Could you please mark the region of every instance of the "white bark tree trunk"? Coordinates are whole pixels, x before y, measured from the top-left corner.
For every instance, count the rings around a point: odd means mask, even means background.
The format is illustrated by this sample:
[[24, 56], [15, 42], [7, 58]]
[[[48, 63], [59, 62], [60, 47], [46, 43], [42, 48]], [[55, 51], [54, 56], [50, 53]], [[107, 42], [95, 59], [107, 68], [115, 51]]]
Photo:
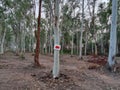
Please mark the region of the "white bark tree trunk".
[[[58, 26], [59, 22], [59, 0], [55, 0], [55, 19], [54, 32], [54, 46], [57, 45], [61, 44], [60, 43], [60, 39], [58, 38], [60, 38], [59, 31], [59, 24]], [[59, 77], [59, 50], [54, 49], [54, 59], [53, 72], [53, 78]]]
[[86, 55], [87, 48], [88, 38], [87, 34], [88, 34], [86, 30], [85, 36], [86, 34], [85, 42], [85, 46], [84, 55]]
[[80, 48], [79, 57], [81, 60], [82, 56], [82, 43], [83, 31], [84, 18], [84, 0], [82, 0], [82, 19], [81, 24], [82, 22], [81, 29], [80, 42]]
[[0, 54], [3, 54], [4, 52], [4, 45], [6, 33], [6, 29], [5, 28], [3, 35], [0, 46]]
[[114, 56], [115, 58], [116, 52], [116, 43], [117, 39], [116, 41], [117, 37], [117, 33], [116, 35], [117, 27], [117, 0], [112, 0], [112, 16], [111, 27], [110, 36], [110, 40], [109, 53], [108, 62], [110, 67], [112, 67], [115, 63]]

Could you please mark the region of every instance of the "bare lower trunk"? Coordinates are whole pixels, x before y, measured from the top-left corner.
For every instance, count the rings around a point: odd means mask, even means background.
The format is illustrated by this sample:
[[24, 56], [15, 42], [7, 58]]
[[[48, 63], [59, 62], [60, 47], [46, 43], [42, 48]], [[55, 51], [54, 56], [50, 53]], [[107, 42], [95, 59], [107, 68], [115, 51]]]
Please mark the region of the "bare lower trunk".
[[94, 48], [94, 43], [92, 41], [92, 54], [94, 53], [94, 49], [93, 46]]
[[102, 34], [104, 33], [101, 33], [101, 53], [103, 56], [104, 52], [103, 42], [103, 38]]
[[[55, 34], [54, 39], [54, 46], [57, 45], [61, 44], [60, 43], [60, 39], [59, 30], [59, 0], [55, 0], [55, 19], [54, 32], [54, 36]], [[53, 74], [53, 78], [59, 77], [59, 50], [54, 49], [54, 59], [53, 72], [52, 71]]]
[[40, 66], [39, 59], [40, 45], [40, 26], [41, 12], [41, 4], [42, 0], [39, 0], [39, 9], [38, 22], [38, 30], [36, 34], [36, 40], [37, 38], [36, 42], [37, 40], [36, 45], [35, 54], [34, 58], [35, 64], [36, 66]]
[[98, 55], [97, 46], [96, 42], [95, 45], [95, 55]]
[[4, 45], [6, 33], [6, 29], [5, 28], [4, 33], [1, 41], [0, 48], [0, 54], [3, 54], [4, 52]]
[[88, 40], [87, 36], [87, 32], [84, 34], [86, 34], [85, 45], [84, 55], [86, 55], [87, 47]]
[[73, 56], [73, 52], [74, 44], [74, 34], [72, 32], [72, 37], [71, 48], [71, 56]]
[[115, 63], [116, 47], [117, 35], [117, 0], [112, 0], [112, 19], [111, 23], [112, 21], [111, 26], [110, 36], [110, 40], [109, 53], [108, 62], [111, 69], [114, 65]]

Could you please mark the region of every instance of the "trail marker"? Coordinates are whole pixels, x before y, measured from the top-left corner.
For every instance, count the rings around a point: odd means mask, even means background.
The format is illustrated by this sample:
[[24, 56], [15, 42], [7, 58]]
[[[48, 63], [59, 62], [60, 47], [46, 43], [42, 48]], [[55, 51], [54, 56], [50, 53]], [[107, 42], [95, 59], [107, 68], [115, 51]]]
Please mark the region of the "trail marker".
[[55, 45], [54, 48], [56, 50], [60, 50], [61, 48], [61, 46], [59, 45]]

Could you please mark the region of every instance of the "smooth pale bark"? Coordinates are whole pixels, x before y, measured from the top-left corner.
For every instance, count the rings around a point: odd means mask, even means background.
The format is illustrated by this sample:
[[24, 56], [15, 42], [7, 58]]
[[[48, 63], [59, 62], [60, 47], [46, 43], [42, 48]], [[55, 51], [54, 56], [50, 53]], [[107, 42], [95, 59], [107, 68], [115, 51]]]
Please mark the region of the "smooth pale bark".
[[4, 52], [4, 45], [6, 33], [6, 29], [5, 28], [3, 35], [0, 46], [0, 54], [3, 54]]
[[81, 60], [82, 56], [82, 42], [83, 34], [83, 30], [84, 18], [84, 0], [82, 0], [82, 19], [81, 24], [82, 22], [81, 27], [81, 31], [80, 35], [81, 33], [80, 38], [80, 46], [79, 57]]
[[26, 35], [25, 28], [25, 22], [23, 20], [24, 26], [22, 27], [21, 25], [21, 54], [23, 55], [25, 52], [25, 33]]
[[110, 38], [110, 42], [109, 51], [108, 62], [110, 67], [111, 67], [115, 64], [115, 60], [113, 59], [115, 59], [116, 51], [116, 46], [117, 36], [116, 31], [117, 33], [117, 2], [118, 4], [117, 0], [112, 0], [112, 16], [111, 25]]
[[38, 30], [36, 32], [36, 40], [37, 38], [36, 42], [37, 40], [36, 45], [35, 54], [34, 58], [35, 64], [36, 66], [40, 66], [39, 60], [40, 46], [40, 27], [41, 13], [41, 6], [42, 0], [39, 0], [39, 9], [38, 22]]
[[86, 30], [85, 34], [86, 38], [85, 39], [85, 46], [84, 55], [86, 55], [87, 48], [88, 38], [88, 34]]
[[[61, 44], [60, 43], [60, 39], [59, 30], [59, 0], [55, 0], [55, 19], [54, 32], [54, 46], [57, 45]], [[59, 77], [59, 50], [54, 49], [54, 59], [53, 72], [52, 71], [53, 75], [53, 78]]]

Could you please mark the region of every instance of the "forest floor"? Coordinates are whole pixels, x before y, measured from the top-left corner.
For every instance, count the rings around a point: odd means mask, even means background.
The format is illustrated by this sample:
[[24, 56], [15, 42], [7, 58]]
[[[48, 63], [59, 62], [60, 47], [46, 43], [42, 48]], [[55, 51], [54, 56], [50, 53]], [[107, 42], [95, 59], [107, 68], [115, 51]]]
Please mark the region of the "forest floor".
[[16, 56], [12, 53], [8, 52], [1, 56], [0, 57], [0, 90], [120, 90], [120, 72], [115, 72], [117, 73], [110, 72], [106, 69], [104, 67], [104, 63], [99, 65], [94, 63], [90, 63], [92, 59], [100, 59], [105, 61], [108, 58], [104, 57], [100, 57], [84, 56], [83, 60], [78, 60], [78, 57], [76, 56], [71, 57], [70, 55], [64, 55], [60, 56], [60, 77], [57, 79], [53, 79], [52, 76], [51, 71], [53, 67], [53, 56], [47, 55], [40, 55], [40, 62], [42, 66], [40, 67], [35, 67], [33, 63], [34, 55], [33, 57], [32, 53], [26, 53], [25, 55], [25, 59], [23, 60], [18, 56]]

